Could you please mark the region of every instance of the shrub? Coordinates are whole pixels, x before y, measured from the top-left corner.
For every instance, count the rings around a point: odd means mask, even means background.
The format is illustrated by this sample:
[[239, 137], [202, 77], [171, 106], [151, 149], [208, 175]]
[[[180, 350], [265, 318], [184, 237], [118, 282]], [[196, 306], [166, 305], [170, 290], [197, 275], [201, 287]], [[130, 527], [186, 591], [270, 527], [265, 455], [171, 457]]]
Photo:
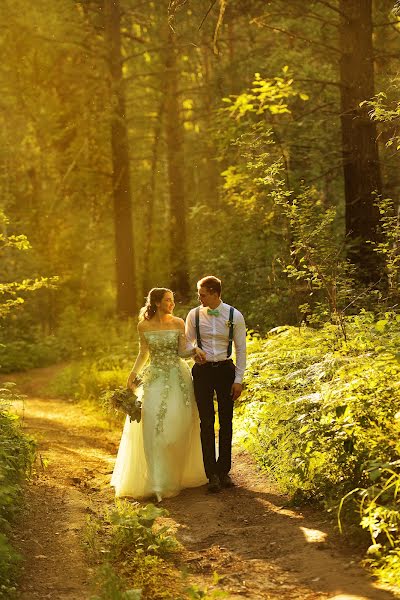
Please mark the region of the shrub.
[[106, 362], [113, 366], [127, 360], [135, 354], [137, 336], [135, 320], [122, 322], [115, 318], [110, 318], [98, 313], [84, 313], [70, 307], [63, 314], [58, 325], [50, 335], [43, 335], [42, 329], [21, 315], [5, 324], [0, 336], [0, 372], [7, 373], [45, 366], [65, 360]]
[[[267, 339], [254, 338], [250, 343], [249, 378], [246, 394], [237, 412], [239, 438], [255, 455], [260, 465], [271, 473], [283, 490], [292, 494], [294, 501], [317, 500], [329, 507], [338, 507], [341, 498], [352, 492], [351, 497], [362, 499], [358, 521], [354, 502], [346, 504], [345, 522], [356, 521], [361, 528], [373, 527], [382, 534], [391, 528], [393, 539], [399, 534], [399, 499], [393, 497], [393, 484], [388, 490], [383, 467], [389, 464], [395, 478], [399, 476], [400, 442], [400, 365], [398, 349], [400, 340], [400, 316], [389, 312], [377, 321], [370, 313], [364, 312], [346, 321], [347, 339], [343, 339], [335, 326], [327, 324], [321, 329], [283, 327], [273, 330]], [[382, 553], [398, 551], [387, 539], [380, 540]], [[379, 473], [379, 468], [383, 470], [375, 482], [370, 478]]]
[[10, 526], [21, 504], [21, 489], [24, 481], [30, 473], [35, 454], [35, 445], [32, 439], [22, 433], [16, 416], [9, 411], [10, 402], [22, 399], [16, 392], [13, 384], [4, 384], [0, 391], [0, 520], [0, 598], [10, 599], [15, 591], [13, 583], [15, 579], [19, 557], [12, 548], [7, 538]]
[[102, 562], [99, 569], [96, 584], [98, 592], [94, 600], [126, 600], [130, 599], [155, 600], [172, 600], [177, 597], [175, 591], [181, 587], [180, 578], [176, 577], [171, 567], [165, 560], [171, 553], [175, 553], [181, 547], [169, 528], [156, 522], [159, 518], [167, 515], [167, 511], [150, 504], [143, 506], [120, 500], [117, 505], [100, 517], [90, 518], [86, 531], [86, 546], [93, 561]]

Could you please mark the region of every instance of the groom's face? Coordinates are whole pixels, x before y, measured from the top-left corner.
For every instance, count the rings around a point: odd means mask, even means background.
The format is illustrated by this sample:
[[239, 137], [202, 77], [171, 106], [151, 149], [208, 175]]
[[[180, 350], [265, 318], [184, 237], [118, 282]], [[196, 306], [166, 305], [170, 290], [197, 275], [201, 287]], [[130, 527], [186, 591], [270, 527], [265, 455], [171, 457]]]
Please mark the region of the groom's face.
[[198, 288], [198, 296], [199, 300], [204, 307], [207, 307], [214, 304], [219, 298], [218, 294], [215, 292], [211, 292], [205, 287], [202, 286]]

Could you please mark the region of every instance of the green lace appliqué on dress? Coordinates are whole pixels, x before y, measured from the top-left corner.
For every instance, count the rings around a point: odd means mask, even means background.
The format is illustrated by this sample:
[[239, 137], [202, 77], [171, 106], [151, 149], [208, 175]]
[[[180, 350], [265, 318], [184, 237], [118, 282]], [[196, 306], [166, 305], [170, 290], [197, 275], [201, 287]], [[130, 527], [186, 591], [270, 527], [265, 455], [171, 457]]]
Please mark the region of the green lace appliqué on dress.
[[143, 381], [145, 394], [147, 388], [158, 379], [162, 378], [162, 394], [160, 407], [157, 416], [156, 431], [159, 435], [163, 430], [164, 420], [167, 412], [167, 402], [170, 389], [170, 377], [173, 372], [178, 373], [179, 384], [182, 390], [183, 401], [186, 406], [190, 406], [190, 395], [188, 387], [182, 375], [181, 359], [178, 354], [179, 340], [180, 331], [175, 330], [160, 330], [152, 332], [145, 332], [146, 339], [149, 347], [150, 359], [150, 363]]

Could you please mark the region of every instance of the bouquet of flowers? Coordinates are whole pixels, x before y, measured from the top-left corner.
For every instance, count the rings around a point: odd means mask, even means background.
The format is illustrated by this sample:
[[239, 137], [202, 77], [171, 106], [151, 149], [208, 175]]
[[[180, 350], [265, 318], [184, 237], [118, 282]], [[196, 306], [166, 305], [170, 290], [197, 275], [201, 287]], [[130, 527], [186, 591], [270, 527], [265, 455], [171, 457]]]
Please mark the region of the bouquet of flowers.
[[130, 388], [120, 387], [119, 388], [105, 392], [103, 398], [111, 408], [113, 408], [118, 411], [122, 411], [129, 416], [131, 421], [133, 420], [139, 423], [141, 419], [141, 412], [142, 404], [135, 393]]

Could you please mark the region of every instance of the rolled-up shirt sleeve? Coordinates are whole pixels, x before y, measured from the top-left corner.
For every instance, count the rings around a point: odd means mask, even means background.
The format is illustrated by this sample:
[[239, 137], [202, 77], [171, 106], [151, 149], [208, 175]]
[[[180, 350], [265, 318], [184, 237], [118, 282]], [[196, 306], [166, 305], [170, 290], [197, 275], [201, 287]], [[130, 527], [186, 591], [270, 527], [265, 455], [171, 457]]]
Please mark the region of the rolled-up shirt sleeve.
[[235, 349], [236, 359], [236, 363], [235, 378], [234, 382], [242, 384], [246, 365], [246, 330], [245, 321], [243, 316], [240, 312], [234, 320], [235, 324], [234, 325], [233, 340]]

